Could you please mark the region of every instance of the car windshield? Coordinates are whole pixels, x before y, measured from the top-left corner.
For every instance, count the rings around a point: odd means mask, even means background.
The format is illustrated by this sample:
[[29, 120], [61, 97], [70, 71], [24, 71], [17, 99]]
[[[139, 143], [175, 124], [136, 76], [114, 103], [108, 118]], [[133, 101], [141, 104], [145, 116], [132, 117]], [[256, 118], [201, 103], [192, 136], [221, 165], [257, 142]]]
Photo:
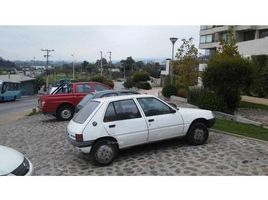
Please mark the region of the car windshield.
[[78, 123], [83, 124], [87, 119], [95, 110], [99, 105], [101, 103], [97, 101], [91, 101], [87, 104], [81, 109], [73, 119], [73, 121]]
[[0, 82], [0, 94], [2, 90], [2, 82]]
[[93, 96], [93, 94], [89, 94], [85, 96], [79, 103], [79, 105], [83, 107], [92, 99], [93, 99], [94, 94]]

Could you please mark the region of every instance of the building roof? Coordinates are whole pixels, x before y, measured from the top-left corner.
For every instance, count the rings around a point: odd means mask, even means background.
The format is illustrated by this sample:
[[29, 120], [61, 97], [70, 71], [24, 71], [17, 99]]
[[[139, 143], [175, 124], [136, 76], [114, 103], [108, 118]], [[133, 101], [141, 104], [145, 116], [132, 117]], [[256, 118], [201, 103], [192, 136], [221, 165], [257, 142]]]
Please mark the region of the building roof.
[[7, 81], [18, 82], [22, 82], [34, 80], [36, 79], [31, 77], [25, 76], [22, 74], [11, 74], [9, 75], [0, 75], [0, 80]]

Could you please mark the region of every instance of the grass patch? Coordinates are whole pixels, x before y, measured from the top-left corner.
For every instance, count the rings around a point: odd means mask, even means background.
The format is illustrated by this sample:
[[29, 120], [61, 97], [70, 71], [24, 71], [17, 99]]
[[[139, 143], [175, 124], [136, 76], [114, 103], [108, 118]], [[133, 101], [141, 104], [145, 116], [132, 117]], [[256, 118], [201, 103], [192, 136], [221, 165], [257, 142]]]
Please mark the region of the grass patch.
[[233, 121], [221, 119], [216, 119], [216, 121], [213, 127], [214, 129], [223, 131], [233, 133], [240, 135], [254, 138], [263, 140], [268, 141], [268, 129], [264, 128], [258, 126], [245, 124]]
[[249, 102], [241, 101], [239, 105], [239, 108], [243, 108], [256, 109], [261, 109], [268, 110], [268, 106], [266, 105], [253, 103]]

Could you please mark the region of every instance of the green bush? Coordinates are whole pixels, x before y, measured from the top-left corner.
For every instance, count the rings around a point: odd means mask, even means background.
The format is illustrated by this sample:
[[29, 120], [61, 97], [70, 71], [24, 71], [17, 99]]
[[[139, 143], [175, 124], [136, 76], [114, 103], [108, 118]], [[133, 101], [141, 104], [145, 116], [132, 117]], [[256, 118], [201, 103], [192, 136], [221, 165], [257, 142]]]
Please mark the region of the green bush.
[[188, 97], [188, 102], [197, 106], [200, 108], [205, 109], [216, 111], [224, 111], [226, 110], [226, 106], [222, 98], [222, 97], [216, 95], [215, 93], [203, 88], [194, 88], [190, 89]]
[[139, 82], [135, 84], [136, 87], [140, 89], [148, 90], [152, 88], [150, 84], [147, 82]]
[[129, 88], [128, 89], [133, 87], [134, 85], [131, 77], [128, 77], [124, 83], [123, 84], [125, 88]]
[[140, 82], [145, 82], [149, 80], [150, 80], [149, 74], [146, 72], [142, 71], [138, 71], [134, 73], [133, 76], [133, 82], [137, 83]]
[[240, 92], [246, 88], [244, 87], [250, 85], [252, 80], [252, 76], [253, 72], [252, 67], [249, 61], [238, 56], [234, 57], [220, 56], [216, 56], [209, 61], [208, 66], [203, 73], [203, 83], [206, 88], [215, 93], [219, 98], [223, 99], [225, 107], [224, 113], [225, 112], [233, 114], [237, 108], [240, 100]]
[[255, 55], [251, 57], [253, 66], [254, 66], [254, 76], [253, 83], [251, 86], [250, 93], [259, 97], [268, 97], [268, 56], [266, 55]]
[[162, 93], [164, 97], [170, 97], [172, 95], [176, 95], [177, 94], [177, 90], [176, 86], [170, 84], [165, 86], [164, 86], [162, 90]]
[[103, 76], [99, 75], [96, 75], [92, 77], [91, 78], [90, 80], [95, 82], [99, 82], [109, 86], [112, 88], [114, 87], [114, 84], [112, 80], [107, 79]]

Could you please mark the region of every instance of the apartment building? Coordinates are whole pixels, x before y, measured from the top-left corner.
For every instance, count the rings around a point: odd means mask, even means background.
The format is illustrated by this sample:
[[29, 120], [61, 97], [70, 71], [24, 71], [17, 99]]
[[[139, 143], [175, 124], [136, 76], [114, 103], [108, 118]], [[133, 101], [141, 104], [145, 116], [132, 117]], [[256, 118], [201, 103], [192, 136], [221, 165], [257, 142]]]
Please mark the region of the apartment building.
[[251, 25], [245, 26], [235, 25], [237, 26], [218, 25], [210, 26], [200, 26], [200, 33], [199, 48], [206, 50], [206, 55], [210, 55], [214, 53], [219, 45], [220, 38], [226, 38], [228, 30], [232, 27], [234, 31], [234, 35], [238, 45], [238, 49], [241, 55], [246, 56], [266, 54], [268, 55], [268, 26], [257, 26]]

